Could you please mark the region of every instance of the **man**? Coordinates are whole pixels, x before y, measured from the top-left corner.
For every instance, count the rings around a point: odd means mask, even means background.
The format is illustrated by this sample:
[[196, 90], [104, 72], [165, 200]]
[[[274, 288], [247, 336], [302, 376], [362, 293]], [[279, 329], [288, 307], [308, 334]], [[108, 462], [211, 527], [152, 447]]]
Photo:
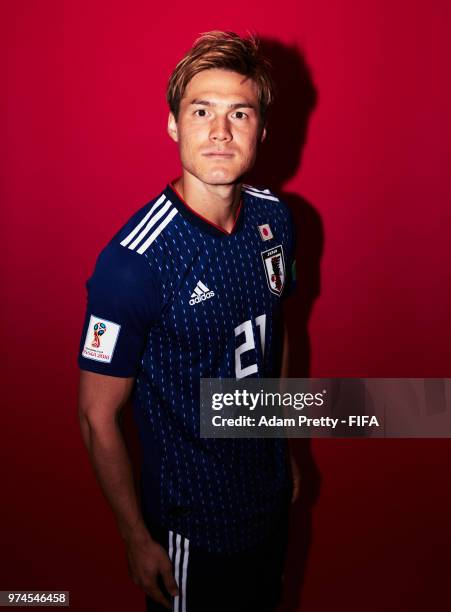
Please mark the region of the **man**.
[[[88, 303], [79, 356], [81, 372], [79, 409], [82, 432], [97, 478], [114, 512], [126, 546], [131, 577], [144, 589], [149, 612], [171, 608], [177, 612], [272, 611], [279, 600], [286, 541], [289, 503], [297, 497], [299, 475], [293, 461], [288, 460], [286, 441], [267, 439], [201, 439], [199, 435], [199, 378], [275, 377], [286, 371], [287, 353], [281, 310], [282, 299], [293, 289], [294, 231], [288, 209], [267, 189], [262, 190], [243, 184], [243, 177], [253, 166], [258, 145], [266, 137], [265, 116], [274, 92], [266, 61], [260, 56], [255, 38], [242, 39], [234, 33], [214, 31], [203, 35], [175, 69], [168, 83], [169, 135], [178, 145], [183, 173], [127, 222], [100, 254], [93, 274], [88, 283]], [[121, 409], [133, 390], [135, 416], [143, 451], [140, 505], [135, 491], [129, 457], [117, 421]]]

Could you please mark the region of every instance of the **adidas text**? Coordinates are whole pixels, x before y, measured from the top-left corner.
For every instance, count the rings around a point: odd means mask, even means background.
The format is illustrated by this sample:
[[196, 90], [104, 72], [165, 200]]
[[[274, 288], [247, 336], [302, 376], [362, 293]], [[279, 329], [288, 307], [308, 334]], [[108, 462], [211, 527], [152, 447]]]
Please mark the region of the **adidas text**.
[[207, 293], [203, 293], [202, 295], [198, 295], [194, 298], [190, 299], [189, 303], [190, 305], [194, 305], [200, 302], [210, 298], [214, 297], [215, 293], [212, 290]]

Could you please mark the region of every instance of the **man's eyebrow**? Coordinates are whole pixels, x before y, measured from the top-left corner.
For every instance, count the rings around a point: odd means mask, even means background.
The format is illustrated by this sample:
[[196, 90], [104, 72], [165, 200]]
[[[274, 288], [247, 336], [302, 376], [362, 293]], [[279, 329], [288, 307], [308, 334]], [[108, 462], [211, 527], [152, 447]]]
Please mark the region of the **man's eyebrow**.
[[[239, 108], [251, 108], [255, 110], [255, 105], [248, 102], [238, 102], [236, 103], [228, 104], [227, 106], [234, 109]], [[209, 101], [208, 100], [198, 99], [193, 99], [190, 103], [191, 105], [216, 106], [217, 106], [217, 104]]]

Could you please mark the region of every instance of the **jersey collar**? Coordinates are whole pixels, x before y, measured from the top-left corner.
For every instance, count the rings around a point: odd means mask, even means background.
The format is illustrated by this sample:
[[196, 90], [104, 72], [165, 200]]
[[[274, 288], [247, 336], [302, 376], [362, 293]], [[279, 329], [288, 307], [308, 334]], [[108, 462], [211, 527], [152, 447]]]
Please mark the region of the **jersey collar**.
[[243, 223], [245, 202], [243, 191], [242, 192], [240, 203], [233, 227], [230, 233], [224, 230], [201, 215], [193, 210], [185, 201], [180, 194], [170, 181], [164, 191], [167, 198], [188, 221], [202, 230], [218, 238], [228, 238], [234, 235], [240, 230]]

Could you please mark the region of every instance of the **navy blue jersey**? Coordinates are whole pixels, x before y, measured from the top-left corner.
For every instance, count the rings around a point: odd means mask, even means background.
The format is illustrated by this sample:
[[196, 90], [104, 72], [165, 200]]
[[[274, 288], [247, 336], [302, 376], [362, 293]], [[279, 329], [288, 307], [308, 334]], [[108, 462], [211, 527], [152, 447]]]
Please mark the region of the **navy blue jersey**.
[[267, 534], [275, 517], [289, 498], [291, 486], [284, 439], [201, 439], [199, 433], [199, 378], [275, 377], [279, 375], [282, 333], [281, 322], [281, 302], [294, 288], [294, 261], [295, 235], [290, 213], [285, 204], [269, 191], [243, 185], [241, 202], [233, 230], [230, 234], [200, 216], [185, 203], [170, 183], [162, 193], [138, 211], [112, 239], [99, 255], [93, 275], [87, 282], [88, 302], [78, 361], [81, 369], [113, 376], [136, 378], [133, 396], [134, 412], [143, 449], [142, 492], [143, 513], [150, 520], [183, 535], [196, 545], [212, 552], [230, 552], [243, 550], [262, 540]]

